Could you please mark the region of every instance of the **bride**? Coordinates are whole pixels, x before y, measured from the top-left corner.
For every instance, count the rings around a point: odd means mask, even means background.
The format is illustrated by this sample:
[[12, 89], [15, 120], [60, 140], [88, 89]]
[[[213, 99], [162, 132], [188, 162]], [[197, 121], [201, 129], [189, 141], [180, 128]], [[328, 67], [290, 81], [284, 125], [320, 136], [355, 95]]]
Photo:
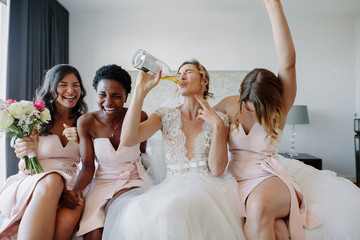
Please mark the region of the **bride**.
[[140, 70], [135, 91], [128, 112], [124, 120], [123, 131], [121, 139], [123, 145], [130, 146], [140, 143], [151, 137], [154, 133], [161, 129], [163, 138], [164, 157], [166, 166], [165, 178], [163, 182], [147, 190], [141, 189], [133, 190], [125, 194], [114, 202], [109, 209], [104, 228], [104, 239], [167, 239], [224, 239], [233, 240], [244, 239], [241, 227], [240, 209], [236, 189], [236, 182], [232, 176], [225, 171], [228, 162], [227, 151], [227, 139], [229, 128], [228, 120], [226, 116], [213, 110], [205, 100], [209, 95], [209, 76], [207, 70], [196, 60], [184, 62], [179, 68], [177, 75], [184, 83], [177, 86], [179, 92], [184, 98], [184, 104], [176, 108], [160, 108], [145, 121], [140, 123], [140, 114], [144, 99], [150, 90], [158, 84], [161, 76], [160, 70], [155, 78]]

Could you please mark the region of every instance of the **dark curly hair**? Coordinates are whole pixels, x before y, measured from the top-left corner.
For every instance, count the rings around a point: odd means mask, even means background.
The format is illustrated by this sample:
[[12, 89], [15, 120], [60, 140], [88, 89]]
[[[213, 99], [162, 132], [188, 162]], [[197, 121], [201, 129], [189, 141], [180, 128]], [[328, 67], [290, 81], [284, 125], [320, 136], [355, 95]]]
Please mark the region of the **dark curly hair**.
[[126, 91], [126, 94], [129, 94], [131, 91], [131, 77], [129, 73], [120, 66], [119, 66], [115, 64], [110, 64], [112, 65], [106, 65], [101, 67], [96, 71], [95, 76], [93, 80], [93, 86], [96, 91], [97, 89], [98, 84], [101, 80], [108, 79], [114, 80], [116, 81], [122, 84], [122, 85]]
[[73, 114], [76, 118], [80, 117], [84, 113], [86, 113], [88, 109], [87, 105], [84, 101], [84, 97], [86, 96], [86, 91], [83, 85], [82, 80], [79, 73], [77, 69], [70, 65], [66, 64], [58, 64], [53, 67], [47, 71], [44, 78], [43, 83], [36, 91], [36, 100], [40, 100], [44, 101], [46, 106], [49, 110], [51, 115], [51, 121], [40, 129], [39, 134], [40, 136], [43, 135], [45, 136], [51, 134], [50, 130], [54, 125], [54, 117], [56, 110], [55, 102], [58, 96], [57, 91], [57, 87], [59, 82], [68, 74], [73, 73], [77, 78], [80, 84], [81, 92], [79, 99], [76, 105], [72, 109]]

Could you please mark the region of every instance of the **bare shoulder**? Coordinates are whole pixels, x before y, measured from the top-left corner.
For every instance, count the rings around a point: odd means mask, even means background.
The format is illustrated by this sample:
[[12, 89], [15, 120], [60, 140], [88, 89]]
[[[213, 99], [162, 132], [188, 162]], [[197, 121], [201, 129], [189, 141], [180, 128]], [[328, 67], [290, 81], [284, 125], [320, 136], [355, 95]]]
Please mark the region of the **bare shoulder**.
[[214, 109], [218, 111], [222, 112], [226, 114], [228, 114], [228, 113], [239, 101], [240, 96], [238, 95], [234, 95], [223, 98], [219, 103], [217, 103], [214, 107]]
[[94, 112], [86, 113], [82, 115], [78, 118], [77, 123], [78, 127], [85, 126], [92, 123], [93, 122], [95, 118], [98, 113], [98, 111]]

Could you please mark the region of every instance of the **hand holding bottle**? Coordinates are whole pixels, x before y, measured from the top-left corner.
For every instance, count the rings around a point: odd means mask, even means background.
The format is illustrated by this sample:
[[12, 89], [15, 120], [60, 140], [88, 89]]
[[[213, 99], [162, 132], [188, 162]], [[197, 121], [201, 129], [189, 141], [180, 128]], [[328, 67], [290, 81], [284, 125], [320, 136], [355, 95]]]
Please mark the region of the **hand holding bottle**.
[[175, 83], [180, 85], [183, 83], [182, 80], [178, 79], [172, 72], [169, 66], [163, 62], [147, 52], [144, 50], [140, 49], [135, 52], [135, 53], [132, 60], [132, 65], [136, 68], [145, 72], [155, 77], [159, 70], [162, 70], [162, 75], [161, 79], [168, 80], [175, 82]]
[[136, 82], [136, 89], [137, 93], [139, 91], [143, 94], [145, 95], [154, 87], [159, 83], [161, 76], [161, 71], [160, 69], [156, 75], [155, 76], [157, 77], [155, 77], [141, 70], [138, 75]]

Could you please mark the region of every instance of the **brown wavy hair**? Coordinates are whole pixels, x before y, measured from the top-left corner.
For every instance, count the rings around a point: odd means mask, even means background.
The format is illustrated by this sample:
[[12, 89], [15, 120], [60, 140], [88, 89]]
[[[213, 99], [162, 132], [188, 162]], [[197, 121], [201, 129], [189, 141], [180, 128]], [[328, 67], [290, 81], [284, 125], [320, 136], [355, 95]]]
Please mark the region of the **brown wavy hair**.
[[[72, 113], [76, 118], [80, 117], [84, 113], [86, 113], [88, 108], [86, 103], [84, 102], [84, 98], [86, 95], [86, 91], [83, 85], [82, 80], [80, 74], [77, 69], [70, 65], [66, 64], [58, 64], [53, 67], [46, 72], [43, 82], [42, 86], [39, 87], [36, 92], [36, 100], [40, 100], [44, 101], [46, 106], [49, 110], [51, 115], [51, 119], [49, 123], [42, 126], [38, 134], [45, 136], [51, 134], [50, 130], [54, 125], [54, 117], [56, 112], [56, 108], [55, 103], [58, 96], [57, 92], [57, 88], [58, 84], [67, 74], [74, 73], [78, 79], [80, 84], [81, 92], [79, 99], [76, 105], [72, 109]], [[76, 120], [74, 124], [76, 127]]]
[[194, 59], [190, 59], [190, 60], [183, 62], [179, 67], [177, 71], [177, 75], [178, 74], [181, 67], [187, 64], [191, 64], [195, 66], [196, 66], [200, 73], [201, 79], [201, 81], [205, 81], [208, 80], [208, 84], [205, 87], [206, 89], [203, 94], [203, 98], [205, 99], [209, 98], [207, 97], [213, 98], [213, 93], [211, 93], [209, 92], [210, 78], [209, 74], [205, 67], [201, 64], [200, 63], [198, 60]]
[[264, 128], [266, 132], [271, 139], [270, 144], [278, 138], [280, 129], [279, 127], [283, 117], [283, 106], [282, 93], [283, 91], [281, 82], [272, 72], [266, 69], [256, 68], [247, 74], [241, 84], [239, 89], [240, 97], [239, 104], [240, 102], [240, 112], [236, 116], [235, 120], [236, 128], [239, 126], [239, 119], [243, 104], [250, 102], [254, 104], [257, 120]]

